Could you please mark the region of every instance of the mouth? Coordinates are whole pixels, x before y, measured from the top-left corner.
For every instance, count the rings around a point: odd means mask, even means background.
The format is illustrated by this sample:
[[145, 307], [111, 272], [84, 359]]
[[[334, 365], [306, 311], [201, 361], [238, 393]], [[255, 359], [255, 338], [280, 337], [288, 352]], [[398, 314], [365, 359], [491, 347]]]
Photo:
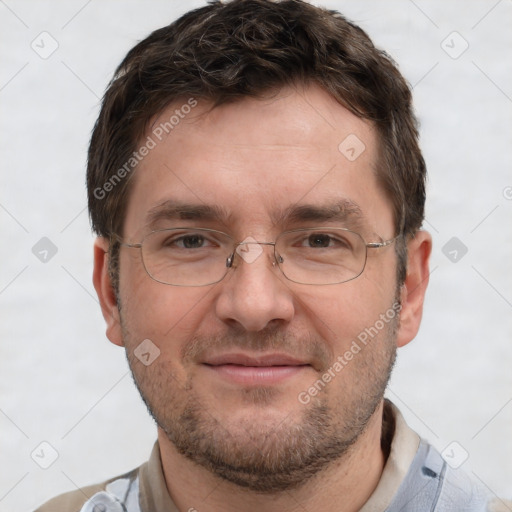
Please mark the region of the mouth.
[[312, 367], [308, 362], [301, 361], [286, 354], [273, 353], [255, 356], [241, 353], [233, 353], [229, 354], [222, 354], [209, 357], [202, 363], [204, 367], [222, 379], [238, 384], [249, 385], [267, 385], [276, 384], [296, 376]]

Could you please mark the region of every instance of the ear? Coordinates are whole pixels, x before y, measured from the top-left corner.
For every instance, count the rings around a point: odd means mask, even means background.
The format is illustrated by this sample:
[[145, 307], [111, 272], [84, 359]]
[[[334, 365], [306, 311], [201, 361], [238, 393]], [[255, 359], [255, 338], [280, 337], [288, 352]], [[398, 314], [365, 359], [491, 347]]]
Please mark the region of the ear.
[[115, 294], [109, 273], [109, 243], [107, 239], [103, 237], [98, 237], [95, 242], [94, 247], [94, 261], [93, 282], [100, 304], [103, 316], [106, 322], [106, 334], [109, 340], [116, 345], [123, 346], [122, 334], [119, 311]]
[[397, 346], [402, 347], [411, 341], [417, 335], [421, 321], [425, 294], [429, 280], [429, 259], [432, 247], [432, 239], [428, 232], [420, 230], [407, 242], [408, 254], [408, 260], [406, 277], [401, 289], [401, 300], [402, 308], [400, 314], [400, 326], [397, 338]]

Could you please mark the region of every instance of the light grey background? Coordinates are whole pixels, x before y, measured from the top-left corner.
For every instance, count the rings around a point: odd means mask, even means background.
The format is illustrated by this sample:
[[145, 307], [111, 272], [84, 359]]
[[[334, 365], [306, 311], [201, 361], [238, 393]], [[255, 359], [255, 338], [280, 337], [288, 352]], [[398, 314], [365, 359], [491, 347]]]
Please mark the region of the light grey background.
[[[0, 293], [2, 310], [0, 360], [0, 511], [16, 512], [30, 509], [51, 496], [130, 470], [148, 457], [156, 433], [128, 373], [123, 351], [106, 341], [103, 321], [91, 282], [93, 238], [88, 225], [84, 179], [86, 148], [101, 97], [116, 65], [135, 42], [187, 10], [204, 2], [84, 0], [56, 1], [0, 0], [0, 135], [1, 167], [0, 221], [2, 227]], [[470, 454], [463, 467], [496, 493], [512, 499], [512, 171], [512, 29], [512, 1], [399, 0], [327, 1], [321, 4], [338, 9], [366, 29], [375, 42], [393, 56], [414, 89], [416, 107], [421, 123], [422, 145], [430, 173], [426, 227], [434, 236], [432, 274], [420, 336], [402, 351], [388, 392], [413, 427], [442, 450], [455, 441], [446, 453], [456, 462]], [[35, 246], [42, 237], [48, 237], [58, 250], [43, 263], [44, 247]], [[39, 466], [52, 462], [53, 448], [59, 456], [47, 470]], [[59, 44], [55, 52], [48, 57], [52, 44]], [[455, 245], [444, 246], [455, 236]], [[468, 249], [462, 256], [461, 243]]]

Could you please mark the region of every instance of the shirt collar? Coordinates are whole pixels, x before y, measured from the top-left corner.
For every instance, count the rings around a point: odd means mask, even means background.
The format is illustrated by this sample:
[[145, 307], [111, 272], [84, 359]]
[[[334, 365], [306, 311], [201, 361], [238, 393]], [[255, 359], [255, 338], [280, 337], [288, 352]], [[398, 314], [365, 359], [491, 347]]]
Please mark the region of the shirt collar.
[[377, 487], [363, 507], [359, 512], [381, 512], [387, 508], [391, 503], [394, 496], [398, 490], [407, 473], [419, 447], [420, 437], [408, 426], [398, 408], [388, 400], [385, 400], [384, 406], [391, 415], [394, 421], [394, 430], [389, 455], [385, 465]]
[[147, 512], [155, 511], [180, 512], [170, 497], [165, 480], [158, 441], [154, 445], [149, 461], [142, 465], [140, 469], [140, 502], [142, 511]]

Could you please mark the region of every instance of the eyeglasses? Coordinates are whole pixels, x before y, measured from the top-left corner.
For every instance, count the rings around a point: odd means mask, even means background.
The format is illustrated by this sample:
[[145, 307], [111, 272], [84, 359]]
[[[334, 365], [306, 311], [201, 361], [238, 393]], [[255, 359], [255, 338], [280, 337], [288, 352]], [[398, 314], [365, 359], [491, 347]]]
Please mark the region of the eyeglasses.
[[394, 242], [400, 235], [386, 241], [367, 243], [360, 234], [344, 228], [320, 227], [295, 229], [281, 233], [274, 242], [259, 242], [249, 237], [241, 242], [237, 242], [226, 233], [211, 229], [186, 227], [152, 231], [144, 237], [141, 243], [135, 244], [120, 242], [123, 246], [141, 249], [142, 260], [145, 270], [153, 280], [167, 285], [195, 287], [211, 285], [220, 282], [235, 265], [235, 253], [248, 263], [255, 261], [263, 251], [262, 246], [273, 246], [274, 266], [277, 265], [284, 276], [292, 282], [308, 285], [326, 285], [343, 283], [354, 279], [361, 275], [365, 267], [367, 258], [367, 250], [385, 247]]

